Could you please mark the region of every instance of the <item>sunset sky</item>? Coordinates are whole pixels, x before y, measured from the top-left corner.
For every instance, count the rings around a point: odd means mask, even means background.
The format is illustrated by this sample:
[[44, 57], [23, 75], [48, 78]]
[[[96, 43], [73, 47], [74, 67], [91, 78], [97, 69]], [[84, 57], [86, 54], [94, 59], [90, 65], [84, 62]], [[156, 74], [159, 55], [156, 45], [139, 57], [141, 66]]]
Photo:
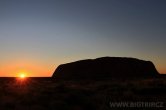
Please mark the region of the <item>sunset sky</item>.
[[166, 0], [0, 0], [0, 72], [0, 76], [17, 76], [20, 72], [24, 72], [28, 74], [27, 76], [51, 76], [58, 65], [69, 62], [84, 59], [94, 58], [106, 56], [111, 56], [134, 57], [145, 60], [151, 60], [156, 66], [157, 70], [161, 73], [166, 73], [166, 7]]

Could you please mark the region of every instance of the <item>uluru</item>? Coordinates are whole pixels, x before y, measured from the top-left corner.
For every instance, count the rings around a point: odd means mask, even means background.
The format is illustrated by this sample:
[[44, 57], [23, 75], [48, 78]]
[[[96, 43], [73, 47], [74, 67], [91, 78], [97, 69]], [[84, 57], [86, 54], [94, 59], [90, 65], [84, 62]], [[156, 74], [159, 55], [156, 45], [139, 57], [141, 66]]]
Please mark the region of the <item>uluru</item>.
[[90, 59], [77, 61], [65, 64], [63, 64], [59, 65], [53, 74], [53, 76], [51, 77], [58, 79], [72, 79], [70, 80], [77, 79], [94, 79], [119, 78], [138, 77], [154, 77], [159, 75], [159, 74], [154, 65], [151, 61], [147, 61], [134, 58], [124, 57], [100, 57], [102, 58]]

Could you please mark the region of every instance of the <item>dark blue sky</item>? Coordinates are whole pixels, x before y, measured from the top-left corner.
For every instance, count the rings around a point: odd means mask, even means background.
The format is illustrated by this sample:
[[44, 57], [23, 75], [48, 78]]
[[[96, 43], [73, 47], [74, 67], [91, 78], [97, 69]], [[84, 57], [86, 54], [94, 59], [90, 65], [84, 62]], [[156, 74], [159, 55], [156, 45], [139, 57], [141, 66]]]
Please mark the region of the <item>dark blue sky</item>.
[[163, 73], [166, 73], [165, 64], [166, 66], [166, 58], [165, 60], [166, 53], [165, 49], [166, 35], [166, 0], [0, 0], [0, 50], [1, 54], [0, 71], [0, 76], [6, 75], [7, 76], [11, 76], [15, 74], [14, 72], [21, 70], [30, 71], [30, 76], [50, 76], [58, 64], [86, 58], [94, 58], [104, 56], [115, 56], [136, 57], [141, 59], [150, 60], [154, 62], [158, 70]]

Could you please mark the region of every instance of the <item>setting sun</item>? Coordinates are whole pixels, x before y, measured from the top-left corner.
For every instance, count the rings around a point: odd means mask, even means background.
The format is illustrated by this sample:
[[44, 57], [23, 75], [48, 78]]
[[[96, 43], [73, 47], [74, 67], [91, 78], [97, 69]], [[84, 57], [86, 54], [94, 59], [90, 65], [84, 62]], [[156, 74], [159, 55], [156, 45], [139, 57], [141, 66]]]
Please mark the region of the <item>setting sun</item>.
[[21, 74], [20, 77], [23, 78], [25, 77], [25, 74]]
[[23, 79], [26, 77], [26, 73], [19, 73], [19, 77]]

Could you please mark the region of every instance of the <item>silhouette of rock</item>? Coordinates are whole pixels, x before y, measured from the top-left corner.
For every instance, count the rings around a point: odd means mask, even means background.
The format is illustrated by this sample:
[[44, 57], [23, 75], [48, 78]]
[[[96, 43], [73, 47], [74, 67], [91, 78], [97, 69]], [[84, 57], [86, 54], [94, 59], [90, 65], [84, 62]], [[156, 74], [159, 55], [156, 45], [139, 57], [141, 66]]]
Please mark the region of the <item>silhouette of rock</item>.
[[83, 60], [65, 64], [63, 64], [59, 66], [58, 67], [53, 74], [53, 77], [59, 79], [93, 79], [110, 78], [117, 78], [140, 77], [154, 77], [158, 75], [159, 74], [156, 69], [154, 65], [151, 61], [147, 61], [141, 60], [135, 58], [117, 57], [104, 57], [100, 58], [94, 59]]

